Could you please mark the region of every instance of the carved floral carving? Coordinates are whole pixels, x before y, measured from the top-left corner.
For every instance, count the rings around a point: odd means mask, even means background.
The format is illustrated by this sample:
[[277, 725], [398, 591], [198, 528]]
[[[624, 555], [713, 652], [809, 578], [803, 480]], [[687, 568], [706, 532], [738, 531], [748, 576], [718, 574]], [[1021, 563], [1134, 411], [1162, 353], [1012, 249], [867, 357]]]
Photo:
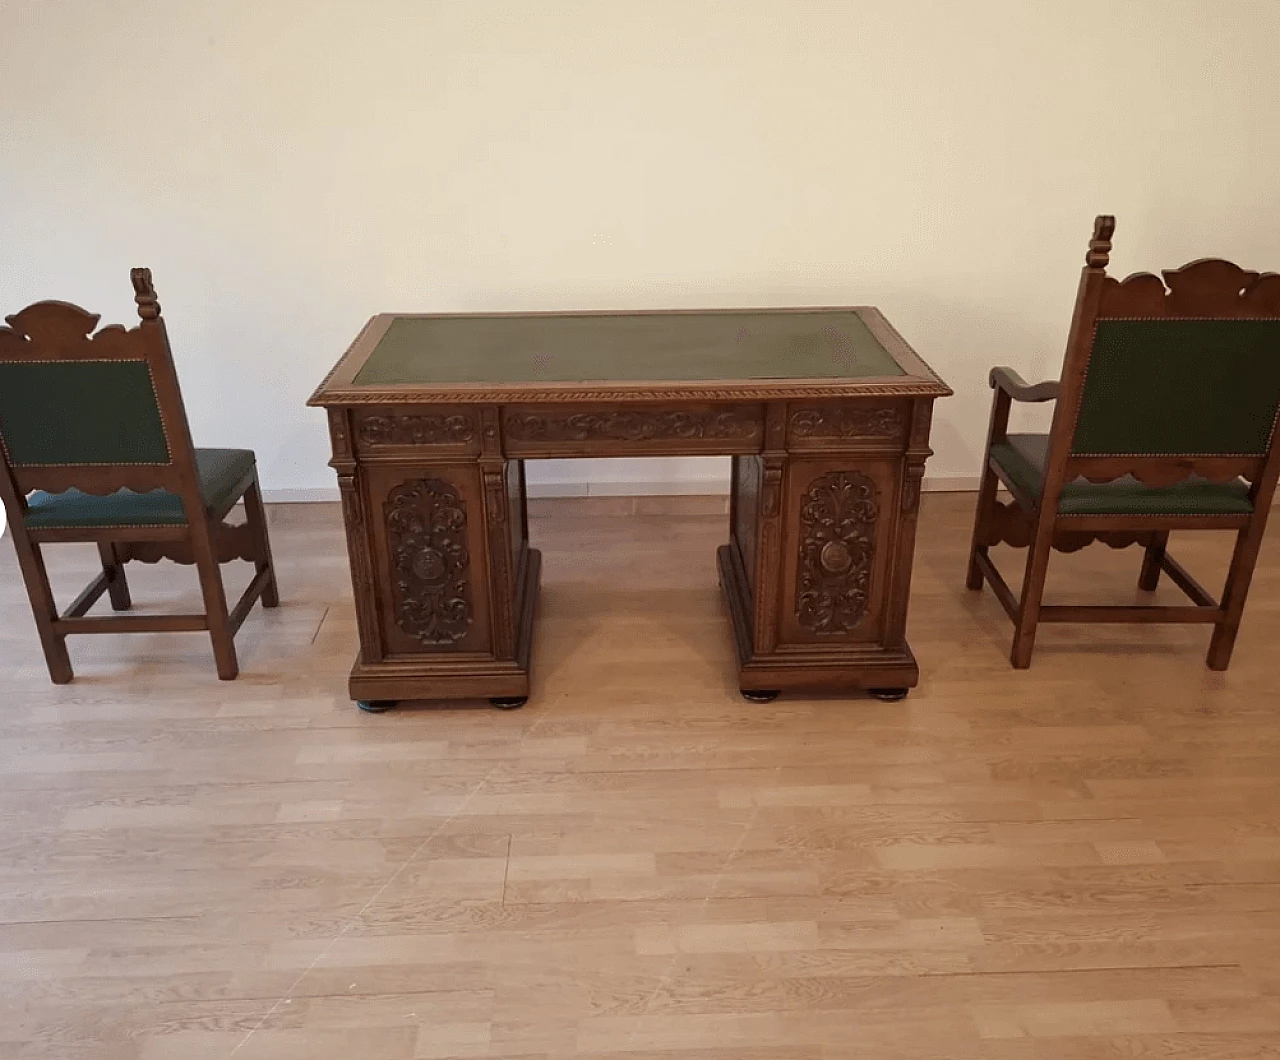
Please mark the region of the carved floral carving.
[[760, 429], [758, 417], [747, 410], [680, 410], [635, 409], [600, 412], [585, 412], [562, 415], [535, 413], [514, 414], [507, 417], [505, 427], [507, 435], [517, 441], [571, 441], [610, 440], [632, 442], [671, 439], [730, 439], [747, 440], [756, 437]]
[[878, 491], [875, 482], [860, 472], [831, 472], [815, 479], [801, 500], [796, 610], [800, 627], [816, 634], [842, 634], [854, 629], [865, 616], [869, 601], [871, 575], [874, 558], [876, 525], [879, 516]]
[[790, 432], [796, 439], [819, 438], [851, 439], [855, 438], [890, 439], [902, 437], [906, 430], [906, 416], [899, 406], [869, 406], [859, 403], [850, 405], [835, 404], [802, 408], [792, 413], [789, 423]]
[[475, 436], [475, 426], [469, 417], [459, 414], [396, 414], [365, 417], [359, 421], [357, 432], [361, 441], [369, 445], [413, 445], [460, 444], [472, 441]]
[[385, 504], [389, 550], [392, 567], [392, 594], [395, 619], [401, 630], [427, 646], [453, 645], [465, 637], [473, 620], [469, 571], [470, 559], [466, 542], [467, 515], [464, 501], [453, 486], [438, 478], [407, 482], [391, 491]]

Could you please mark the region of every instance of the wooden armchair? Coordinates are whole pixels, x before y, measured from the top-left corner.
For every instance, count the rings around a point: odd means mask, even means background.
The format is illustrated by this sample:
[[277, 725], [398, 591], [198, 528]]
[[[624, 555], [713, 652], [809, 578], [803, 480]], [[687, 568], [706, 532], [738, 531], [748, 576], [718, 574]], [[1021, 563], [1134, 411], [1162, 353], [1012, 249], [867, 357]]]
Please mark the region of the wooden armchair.
[[[258, 598], [268, 608], [279, 603], [253, 452], [244, 449], [194, 449], [166, 332], [148, 269], [133, 269], [132, 278], [141, 325], [129, 331], [119, 324], [92, 333], [100, 317], [65, 302], [40, 302], [6, 318], [9, 327], [0, 329], [0, 492], [12, 526], [15, 546], [52, 681], [61, 685], [74, 677], [64, 638], [75, 633], [207, 631], [211, 637], [219, 677], [229, 681], [239, 674], [233, 636]], [[163, 558], [197, 566], [206, 613], [190, 615], [88, 617], [89, 608], [105, 593], [116, 612], [132, 606], [124, 568], [131, 559], [151, 563]], [[56, 609], [42, 555], [42, 545], [58, 542], [97, 542], [103, 570], [60, 616]], [[253, 562], [257, 572], [236, 606], [228, 612], [219, 564], [238, 558]], [[222, 521], [243, 495], [248, 521], [235, 527]]]
[[[1061, 380], [1030, 387], [1009, 368], [995, 368], [989, 378], [995, 391], [967, 579], [969, 589], [980, 590], [986, 579], [1015, 625], [1011, 658], [1014, 668], [1029, 667], [1038, 622], [1204, 622], [1214, 626], [1206, 664], [1216, 671], [1228, 666], [1280, 470], [1275, 440], [1280, 391], [1280, 275], [1252, 273], [1223, 260], [1199, 260], [1161, 275], [1136, 274], [1121, 282], [1105, 275], [1115, 218], [1098, 217], [1080, 282]], [[1146, 547], [1138, 587], [1153, 591], [1162, 571], [1191, 599], [1191, 606], [1041, 606], [1050, 549], [1073, 552], [1096, 540], [1117, 548], [1137, 543]], [[1220, 529], [1237, 533], [1234, 553], [1220, 604], [1166, 550], [1171, 530]], [[1011, 402], [1057, 400], [1050, 434], [1007, 434]], [[988, 556], [989, 547], [1002, 542], [1029, 550], [1020, 600], [1016, 598]], [[1008, 506], [996, 498], [1000, 482], [1013, 494]]]

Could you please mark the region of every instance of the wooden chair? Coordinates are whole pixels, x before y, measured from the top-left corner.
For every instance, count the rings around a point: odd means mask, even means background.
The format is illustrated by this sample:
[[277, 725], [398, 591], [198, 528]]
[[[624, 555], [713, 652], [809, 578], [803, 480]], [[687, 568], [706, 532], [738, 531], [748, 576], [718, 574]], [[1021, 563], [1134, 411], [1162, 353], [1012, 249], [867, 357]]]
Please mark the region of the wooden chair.
[[[100, 318], [74, 305], [52, 301], [37, 303], [6, 319], [9, 327], [0, 329], [0, 490], [14, 534], [14, 543], [52, 680], [62, 685], [74, 677], [64, 639], [74, 633], [209, 631], [220, 678], [230, 681], [239, 673], [233, 636], [258, 598], [268, 608], [279, 602], [253, 452], [247, 450], [195, 449], [193, 445], [166, 331], [148, 269], [134, 269], [132, 278], [141, 325], [129, 331], [118, 324], [91, 334]], [[124, 567], [131, 559], [151, 563], [163, 558], [196, 565], [206, 609], [201, 615], [87, 617], [91, 607], [105, 592], [116, 612], [132, 606]], [[42, 545], [58, 542], [97, 542], [103, 570], [60, 616], [57, 612], [42, 556]], [[238, 604], [228, 611], [219, 564], [237, 558], [253, 562], [257, 571]], [[243, 495], [248, 521], [235, 527], [222, 521]]]
[[[1199, 260], [1161, 275], [1135, 274], [1122, 282], [1105, 275], [1115, 218], [1098, 217], [1081, 278], [1060, 381], [1029, 386], [1011, 369], [997, 367], [989, 374], [994, 397], [967, 578], [968, 588], [979, 591], [986, 579], [1015, 625], [1011, 662], [1016, 669], [1029, 667], [1038, 622], [1204, 622], [1214, 626], [1206, 664], [1215, 671], [1227, 669], [1280, 470], [1275, 439], [1280, 390], [1280, 275], [1253, 273], [1223, 260]], [[1146, 546], [1138, 588], [1154, 591], [1162, 571], [1191, 599], [1191, 606], [1041, 606], [1050, 550], [1075, 551], [1096, 540], [1114, 547]], [[1220, 604], [1166, 550], [1171, 530], [1220, 529], [1236, 532], [1234, 553]], [[1008, 421], [1012, 402], [1056, 401], [1050, 434], [1008, 434]], [[1002, 542], [1029, 549], [1021, 597], [1017, 600], [989, 557], [989, 547]], [[1000, 482], [1012, 493], [1011, 505], [996, 499]]]

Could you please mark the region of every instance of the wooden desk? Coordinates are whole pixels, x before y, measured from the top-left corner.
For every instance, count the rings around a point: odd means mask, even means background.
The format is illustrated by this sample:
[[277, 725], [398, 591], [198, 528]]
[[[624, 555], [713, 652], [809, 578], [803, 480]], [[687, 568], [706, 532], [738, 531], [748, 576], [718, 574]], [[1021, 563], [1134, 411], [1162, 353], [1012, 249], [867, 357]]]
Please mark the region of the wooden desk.
[[583, 456], [731, 455], [729, 539], [717, 556], [740, 663], [738, 684], [748, 698], [769, 699], [780, 690], [839, 692], [864, 688], [897, 698], [917, 682], [919, 669], [904, 638], [916, 521], [934, 399], [952, 393], [874, 308], [721, 311], [504, 315], [379, 315], [370, 321], [309, 402], [328, 409], [333, 456], [344, 508], [361, 646], [348, 687], [367, 710], [404, 700], [491, 697], [498, 706], [518, 706], [527, 695], [541, 555], [528, 542], [523, 459]]

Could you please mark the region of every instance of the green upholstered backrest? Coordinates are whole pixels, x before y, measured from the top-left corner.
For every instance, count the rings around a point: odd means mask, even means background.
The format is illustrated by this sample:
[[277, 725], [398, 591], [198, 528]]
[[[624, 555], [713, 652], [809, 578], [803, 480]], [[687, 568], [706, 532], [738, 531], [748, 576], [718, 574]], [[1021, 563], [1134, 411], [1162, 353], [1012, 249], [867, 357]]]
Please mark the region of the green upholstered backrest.
[[1280, 401], [1280, 319], [1101, 319], [1097, 323], [1073, 439], [1073, 455], [1262, 455], [1268, 451]]
[[150, 368], [145, 360], [0, 361], [0, 438], [12, 466], [89, 465], [168, 465], [171, 461]]

